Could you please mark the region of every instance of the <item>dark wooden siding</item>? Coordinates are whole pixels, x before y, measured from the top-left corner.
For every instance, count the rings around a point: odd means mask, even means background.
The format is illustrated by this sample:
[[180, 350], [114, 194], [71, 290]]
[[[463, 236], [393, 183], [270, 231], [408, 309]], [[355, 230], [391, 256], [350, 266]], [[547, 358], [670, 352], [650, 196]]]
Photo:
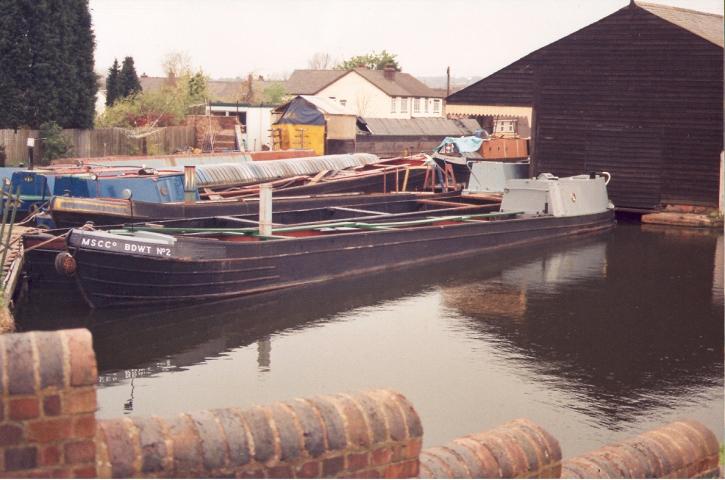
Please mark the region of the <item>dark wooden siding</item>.
[[[534, 109], [533, 160], [535, 173], [550, 172], [559, 175], [575, 174], [594, 169], [610, 171], [614, 176], [609, 191], [617, 207], [651, 209], [667, 203], [678, 203], [716, 206], [719, 185], [719, 156], [723, 146], [723, 49], [637, 6], [630, 6], [529, 55], [490, 77], [456, 93], [456, 103], [517, 105], [528, 96]], [[528, 66], [528, 81], [523, 80], [522, 62]], [[506, 86], [503, 80], [517, 77]], [[507, 87], [511, 101], [506, 100]]]
[[533, 63], [535, 55], [531, 54], [489, 76], [447, 97], [446, 102], [452, 104], [510, 105], [515, 106], [531, 106], [533, 85]]

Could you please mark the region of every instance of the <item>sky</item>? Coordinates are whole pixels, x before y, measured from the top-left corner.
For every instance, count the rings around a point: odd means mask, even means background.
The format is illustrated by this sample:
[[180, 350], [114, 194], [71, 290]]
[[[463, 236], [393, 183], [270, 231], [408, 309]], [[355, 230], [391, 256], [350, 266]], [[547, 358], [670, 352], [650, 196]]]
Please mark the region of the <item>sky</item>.
[[[531, 52], [602, 18], [627, 5], [628, 0], [308, 0], [89, 0], [96, 38], [96, 72], [106, 72], [115, 58], [134, 57], [137, 72], [155, 76], [163, 74], [162, 62], [165, 56], [174, 52], [187, 54], [195, 68], [199, 68], [212, 78], [244, 77], [248, 72], [275, 78], [286, 78], [294, 69], [307, 68], [311, 57], [317, 52], [326, 52], [336, 59], [383, 50], [396, 54], [403, 71], [419, 76], [443, 76], [448, 65], [454, 77], [486, 76]], [[723, 14], [723, 0], [649, 0], [658, 3], [714, 13]]]

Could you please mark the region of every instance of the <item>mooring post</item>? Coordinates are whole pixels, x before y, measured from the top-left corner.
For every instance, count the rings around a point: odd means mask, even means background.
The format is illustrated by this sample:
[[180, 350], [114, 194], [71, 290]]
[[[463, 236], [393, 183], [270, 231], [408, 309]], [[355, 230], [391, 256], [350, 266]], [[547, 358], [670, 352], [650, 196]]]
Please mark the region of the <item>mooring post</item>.
[[196, 200], [197, 186], [195, 169], [195, 165], [185, 165], [184, 168], [184, 199], [185, 203], [192, 203]]
[[272, 185], [267, 183], [260, 185], [259, 194], [259, 232], [261, 236], [272, 236]]

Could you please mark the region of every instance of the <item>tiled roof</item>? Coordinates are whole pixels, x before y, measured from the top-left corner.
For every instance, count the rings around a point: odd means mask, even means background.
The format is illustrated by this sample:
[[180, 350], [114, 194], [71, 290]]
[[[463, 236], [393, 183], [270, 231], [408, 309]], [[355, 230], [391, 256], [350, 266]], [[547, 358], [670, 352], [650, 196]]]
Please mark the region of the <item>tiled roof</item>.
[[418, 97], [441, 98], [445, 96], [435, 91], [408, 73], [398, 72], [391, 72], [393, 78], [389, 79], [385, 77], [386, 72], [382, 70], [374, 70], [362, 68], [356, 68], [354, 71], [372, 83], [390, 96]]
[[295, 95], [314, 95], [324, 88], [348, 73], [346, 70], [295, 70], [287, 81], [287, 93]]
[[724, 41], [723, 16], [676, 7], [640, 2], [636, 2], [636, 5], [661, 18], [721, 47], [724, 47]]
[[[392, 72], [392, 79], [387, 79], [385, 71], [362, 68], [352, 70], [390, 96], [442, 98], [446, 95], [432, 89], [408, 73], [398, 72]], [[301, 95], [314, 95], [350, 72], [349, 70], [295, 70], [287, 82], [287, 93]]]

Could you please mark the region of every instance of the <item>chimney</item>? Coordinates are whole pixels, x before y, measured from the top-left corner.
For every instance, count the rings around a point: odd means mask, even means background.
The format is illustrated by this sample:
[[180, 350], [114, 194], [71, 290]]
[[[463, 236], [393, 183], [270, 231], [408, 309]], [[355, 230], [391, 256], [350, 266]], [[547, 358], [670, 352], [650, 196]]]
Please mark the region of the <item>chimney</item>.
[[394, 80], [394, 77], [396, 70], [393, 64], [386, 64], [383, 70], [384, 72], [384, 78], [388, 80]]

